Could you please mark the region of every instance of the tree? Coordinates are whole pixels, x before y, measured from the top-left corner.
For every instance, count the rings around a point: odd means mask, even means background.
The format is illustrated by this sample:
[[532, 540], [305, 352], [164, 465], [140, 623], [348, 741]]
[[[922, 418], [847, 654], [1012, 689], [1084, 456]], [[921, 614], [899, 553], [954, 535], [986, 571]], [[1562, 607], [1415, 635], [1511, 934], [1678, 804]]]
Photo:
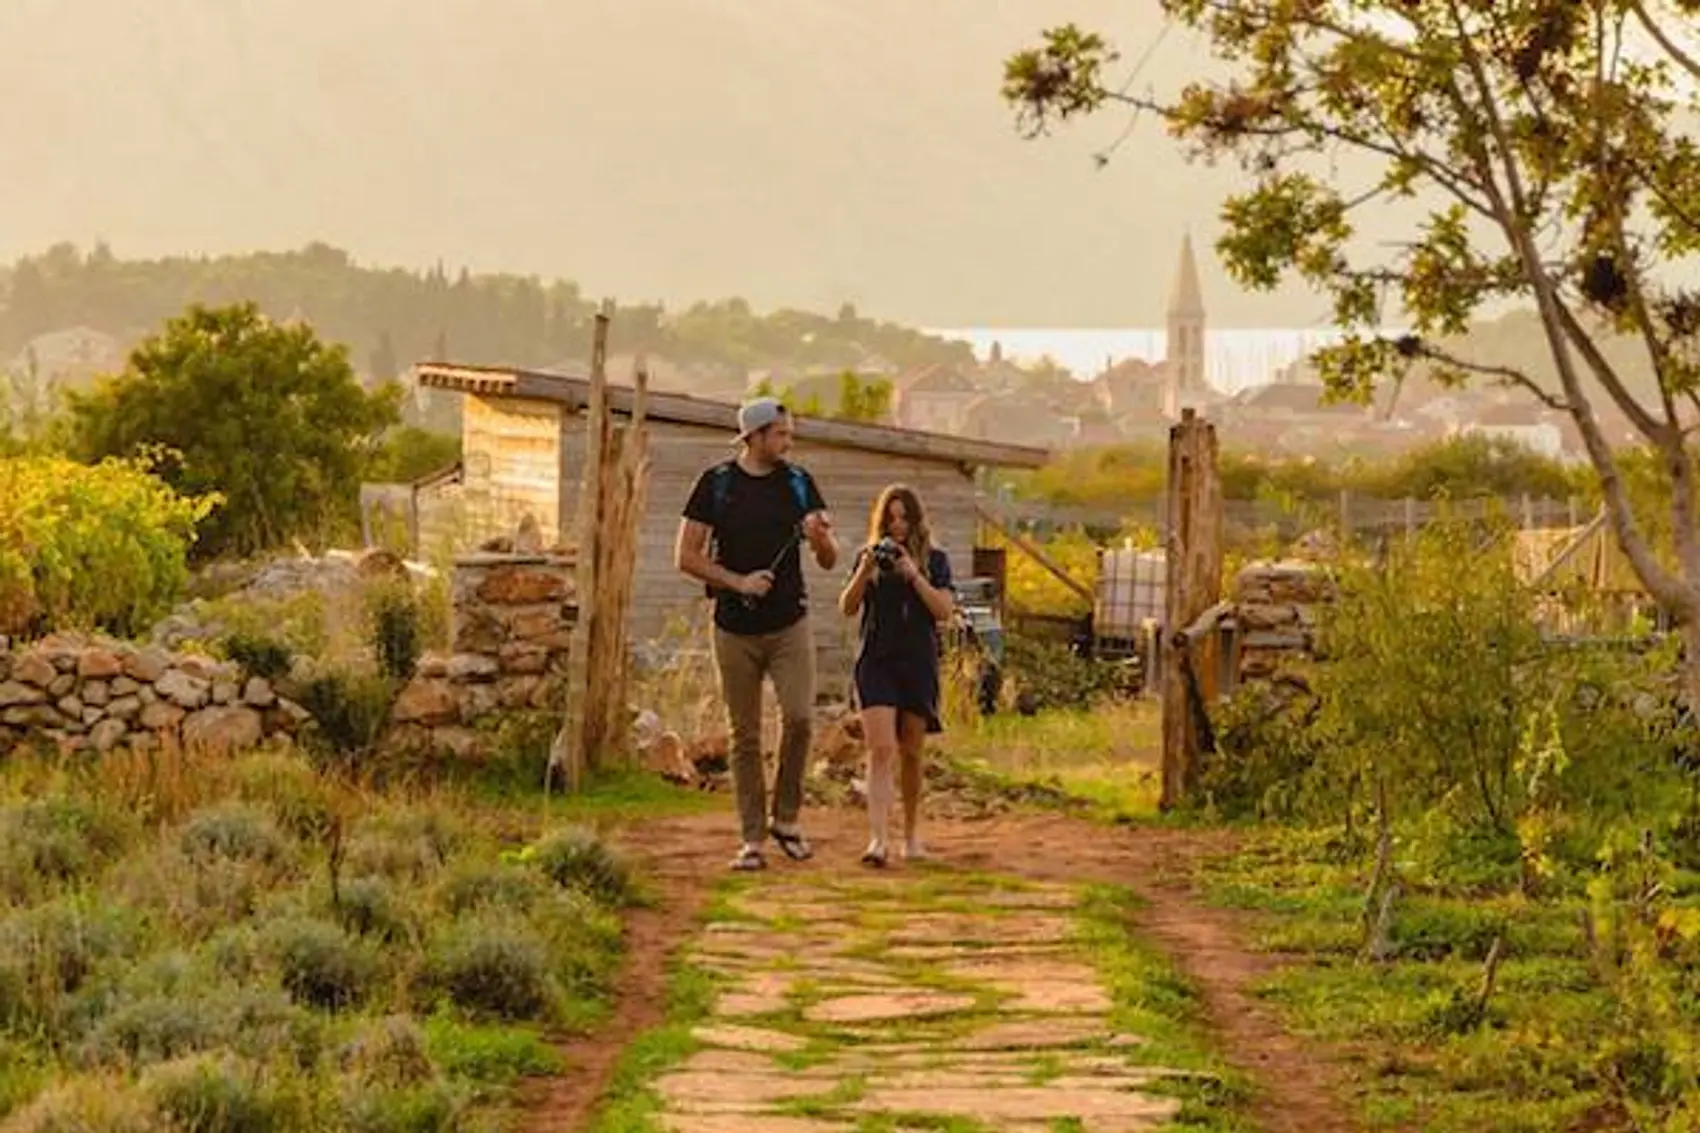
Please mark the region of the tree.
[[167, 453], [155, 470], [180, 496], [197, 497], [217, 492], [225, 503], [206, 520], [196, 549], [206, 554], [252, 553], [316, 531], [352, 512], [362, 474], [382, 432], [399, 419], [397, 386], [366, 394], [355, 377], [343, 347], [321, 344], [310, 327], [273, 324], [250, 302], [221, 308], [191, 307], [133, 350], [125, 371], [86, 394], [69, 397], [71, 446], [80, 458], [129, 457], [163, 448]]
[[387, 382], [395, 379], [399, 375], [400, 366], [390, 332], [386, 330], [381, 333], [378, 342], [371, 354], [369, 361], [369, 372], [377, 382]]
[[[1231, 276], [1246, 286], [1268, 290], [1293, 273], [1330, 297], [1344, 340], [1313, 357], [1333, 397], [1367, 399], [1379, 382], [1400, 380], [1418, 362], [1435, 366], [1450, 383], [1480, 378], [1517, 387], [1573, 418], [1595, 469], [1616, 535], [1641, 580], [1684, 630], [1687, 698], [1700, 706], [1700, 536], [1689, 431], [1700, 421], [1700, 295], [1661, 280], [1662, 270], [1700, 252], [1700, 146], [1694, 134], [1700, 61], [1683, 47], [1682, 25], [1700, 11], [1694, 0], [1255, 0], [1161, 0], [1168, 15], [1206, 35], [1229, 73], [1224, 82], [1190, 84], [1173, 98], [1142, 97], [1111, 88], [1106, 71], [1117, 57], [1102, 37], [1069, 24], [1045, 32], [1042, 43], [1005, 60], [1003, 92], [1029, 137], [1057, 122], [1117, 104], [1158, 114], [1195, 160], [1232, 157], [1256, 184], [1224, 201], [1218, 252]], [[1438, 340], [1463, 333], [1484, 306], [1510, 301], [1533, 304], [1558, 381], [1541, 383], [1525, 371], [1452, 355]], [[1674, 555], [1659, 556], [1632, 508], [1600, 415], [1607, 404], [1634, 425], [1669, 480]], [[1356, 237], [1362, 209], [1416, 206], [1423, 216], [1393, 253]], [[1658, 381], [1654, 393], [1637, 398], [1601, 347], [1612, 334], [1633, 335]], [[1336, 184], [1328, 170], [1341, 158], [1373, 167], [1367, 184]], [[1383, 307], [1396, 301], [1409, 334], [1383, 335]]]
[[846, 420], [880, 424], [890, 417], [893, 397], [893, 385], [889, 380], [877, 378], [865, 381], [853, 372], [847, 371], [840, 376], [839, 402], [834, 416]]

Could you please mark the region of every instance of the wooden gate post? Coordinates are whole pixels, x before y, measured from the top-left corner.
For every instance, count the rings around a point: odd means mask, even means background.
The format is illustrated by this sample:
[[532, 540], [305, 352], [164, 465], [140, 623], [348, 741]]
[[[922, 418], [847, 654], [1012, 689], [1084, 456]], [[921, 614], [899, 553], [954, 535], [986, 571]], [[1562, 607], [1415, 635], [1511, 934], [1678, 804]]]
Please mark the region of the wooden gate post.
[[1218, 470], [1218, 446], [1214, 426], [1196, 416], [1195, 410], [1187, 407], [1170, 432], [1167, 491], [1166, 576], [1165, 620], [1161, 636], [1162, 716], [1163, 733], [1161, 806], [1165, 811], [1179, 804], [1196, 783], [1200, 766], [1200, 732], [1188, 686], [1189, 672], [1196, 681], [1207, 706], [1217, 685], [1213, 634], [1207, 634], [1185, 664], [1177, 652], [1176, 638], [1219, 601], [1222, 582], [1223, 503]]

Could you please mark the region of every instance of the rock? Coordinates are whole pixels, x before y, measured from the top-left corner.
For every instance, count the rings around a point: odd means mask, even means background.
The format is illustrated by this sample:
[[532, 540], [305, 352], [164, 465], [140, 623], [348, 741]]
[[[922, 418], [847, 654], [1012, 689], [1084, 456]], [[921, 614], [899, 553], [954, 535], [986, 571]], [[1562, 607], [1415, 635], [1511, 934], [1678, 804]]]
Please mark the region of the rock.
[[49, 695], [56, 698], [63, 697], [70, 694], [76, 688], [77, 679], [73, 673], [66, 672], [58, 675], [48, 686]]
[[684, 742], [676, 731], [666, 731], [659, 735], [645, 754], [643, 762], [646, 769], [670, 781], [682, 784], [693, 784], [697, 777], [696, 768], [687, 757]]
[[500, 704], [500, 698], [498, 690], [494, 684], [472, 684], [460, 686], [460, 719], [470, 722], [495, 713]]
[[530, 566], [511, 565], [493, 568], [476, 589], [477, 598], [488, 603], [500, 605], [528, 605], [561, 601], [569, 595], [569, 586], [565, 577], [557, 572]]
[[127, 676], [120, 676], [110, 682], [109, 689], [113, 697], [122, 697], [129, 696], [137, 692], [141, 687], [135, 680]]
[[395, 553], [383, 548], [373, 548], [362, 553], [355, 565], [356, 574], [363, 579], [406, 579], [408, 576], [405, 562]]
[[426, 653], [419, 661], [416, 672], [417, 676], [427, 678], [444, 678], [449, 675], [448, 658], [439, 653]]
[[131, 695], [114, 698], [105, 706], [105, 714], [109, 717], [120, 720], [128, 720], [138, 715], [143, 710], [143, 704], [139, 697]]
[[167, 699], [180, 707], [192, 710], [201, 708], [207, 703], [209, 695], [209, 685], [207, 681], [197, 677], [182, 669], [172, 669], [154, 683], [154, 689], [159, 696]]
[[509, 639], [515, 641], [527, 641], [554, 648], [556, 636], [562, 634], [565, 623], [559, 607], [552, 605], [514, 607], [503, 611], [501, 618]]
[[38, 652], [31, 652], [20, 657], [13, 663], [12, 680], [40, 688], [46, 689], [56, 680], [58, 673], [50, 659]]
[[431, 742], [435, 748], [446, 751], [456, 759], [471, 760], [481, 758], [486, 752], [485, 738], [479, 733], [469, 728], [454, 726], [436, 728], [431, 733]]
[[133, 753], [144, 754], [156, 750], [161, 745], [156, 736], [150, 733], [141, 733], [130, 733], [126, 739], [126, 745]]
[[457, 652], [482, 653], [494, 653], [506, 640], [506, 632], [502, 624], [490, 610], [475, 607], [469, 610], [457, 610], [454, 620], [453, 647]]
[[0, 681], [0, 708], [8, 708], [16, 706], [37, 704], [46, 701], [47, 695], [43, 687], [14, 680]]
[[270, 683], [264, 678], [255, 676], [247, 681], [242, 692], [242, 702], [249, 706], [262, 709], [272, 707], [278, 700]]
[[177, 670], [197, 680], [211, 684], [219, 675], [220, 666], [209, 658], [189, 653], [176, 659], [175, 666]]
[[109, 687], [105, 680], [85, 680], [78, 691], [78, 694], [85, 704], [98, 707], [103, 706], [111, 699]]
[[127, 655], [122, 658], [123, 674], [141, 683], [151, 684], [160, 679], [170, 667], [171, 659], [168, 653], [156, 647], [150, 647]]
[[455, 723], [459, 717], [459, 703], [453, 688], [442, 680], [416, 680], [409, 683], [397, 698], [391, 717], [398, 722], [413, 722], [434, 726]]
[[174, 730], [184, 718], [185, 710], [174, 703], [163, 701], [157, 701], [145, 706], [142, 710], [138, 721], [141, 727], [150, 731]]
[[82, 653], [78, 658], [76, 670], [78, 675], [85, 680], [106, 679], [118, 676], [122, 673], [121, 661], [113, 652], [103, 649], [92, 649]]
[[226, 681], [216, 681], [212, 686], [211, 697], [212, 703], [216, 705], [229, 705], [237, 699], [239, 690], [234, 683]]
[[21, 728], [51, 728], [61, 726], [64, 722], [63, 718], [53, 706], [43, 703], [8, 708], [0, 713], [0, 723]]
[[182, 721], [182, 741], [185, 749], [205, 751], [217, 755], [228, 755], [257, 746], [263, 738], [263, 720], [258, 712], [248, 707], [216, 706], [193, 713]]
[[497, 702], [499, 707], [510, 710], [523, 709], [531, 704], [535, 694], [544, 683], [542, 678], [533, 676], [506, 677], [496, 684]]
[[59, 711], [69, 718], [80, 719], [83, 713], [84, 705], [82, 701], [74, 695], [65, 695], [55, 703]]
[[127, 729], [123, 721], [111, 718], [107, 718], [94, 723], [89, 733], [89, 739], [95, 751], [102, 753], [109, 751], [125, 736]]
[[494, 680], [500, 673], [501, 667], [496, 659], [485, 654], [473, 653], [457, 653], [448, 660], [448, 676], [451, 681], [465, 682]]
[[538, 674], [544, 672], [549, 660], [549, 651], [546, 647], [532, 643], [519, 642], [502, 645], [498, 653], [500, 668], [505, 672], [515, 674]]
[[512, 545], [515, 552], [523, 554], [536, 554], [542, 550], [543, 542], [540, 527], [535, 516], [528, 511], [522, 517], [516, 529]]

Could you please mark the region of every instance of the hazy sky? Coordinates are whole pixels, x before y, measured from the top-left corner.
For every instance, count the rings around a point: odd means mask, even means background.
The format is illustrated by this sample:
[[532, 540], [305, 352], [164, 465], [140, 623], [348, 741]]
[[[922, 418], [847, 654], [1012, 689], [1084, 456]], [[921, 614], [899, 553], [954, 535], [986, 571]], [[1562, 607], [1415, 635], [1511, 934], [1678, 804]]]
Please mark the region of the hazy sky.
[[[932, 326], [1159, 326], [1182, 230], [1191, 225], [1212, 320], [1219, 326], [1315, 325], [1326, 307], [1318, 297], [1237, 295], [1213, 260], [1216, 206], [1237, 175], [1187, 166], [1153, 122], [1141, 122], [1105, 171], [1090, 159], [1125, 123], [1112, 116], [1047, 140], [1021, 141], [998, 94], [1003, 57], [1071, 17], [1110, 34], [1131, 61], [1162, 27], [1153, 0], [0, 0], [0, 155], [0, 256], [8, 259], [60, 240], [107, 240], [120, 256], [290, 248], [322, 238], [368, 263], [516, 271], [577, 279], [591, 295], [678, 302], [740, 293], [758, 306], [858, 304], [866, 313]], [[1170, 34], [1140, 81], [1170, 90], [1198, 71], [1205, 55], [1178, 31]]]

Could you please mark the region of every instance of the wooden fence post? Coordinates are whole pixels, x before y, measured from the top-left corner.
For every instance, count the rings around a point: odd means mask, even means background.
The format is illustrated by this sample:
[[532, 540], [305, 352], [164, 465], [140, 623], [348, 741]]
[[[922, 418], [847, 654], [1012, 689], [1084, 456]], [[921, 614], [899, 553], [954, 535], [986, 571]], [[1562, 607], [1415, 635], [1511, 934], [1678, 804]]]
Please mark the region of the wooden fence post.
[[1219, 601], [1222, 582], [1223, 507], [1215, 429], [1188, 407], [1170, 433], [1167, 493], [1166, 598], [1161, 647], [1163, 738], [1161, 807], [1166, 810], [1178, 805], [1195, 784], [1200, 770], [1201, 735], [1187, 675], [1196, 680], [1206, 707], [1217, 685], [1213, 634], [1193, 652], [1188, 665], [1183, 665], [1175, 643], [1176, 637]]

